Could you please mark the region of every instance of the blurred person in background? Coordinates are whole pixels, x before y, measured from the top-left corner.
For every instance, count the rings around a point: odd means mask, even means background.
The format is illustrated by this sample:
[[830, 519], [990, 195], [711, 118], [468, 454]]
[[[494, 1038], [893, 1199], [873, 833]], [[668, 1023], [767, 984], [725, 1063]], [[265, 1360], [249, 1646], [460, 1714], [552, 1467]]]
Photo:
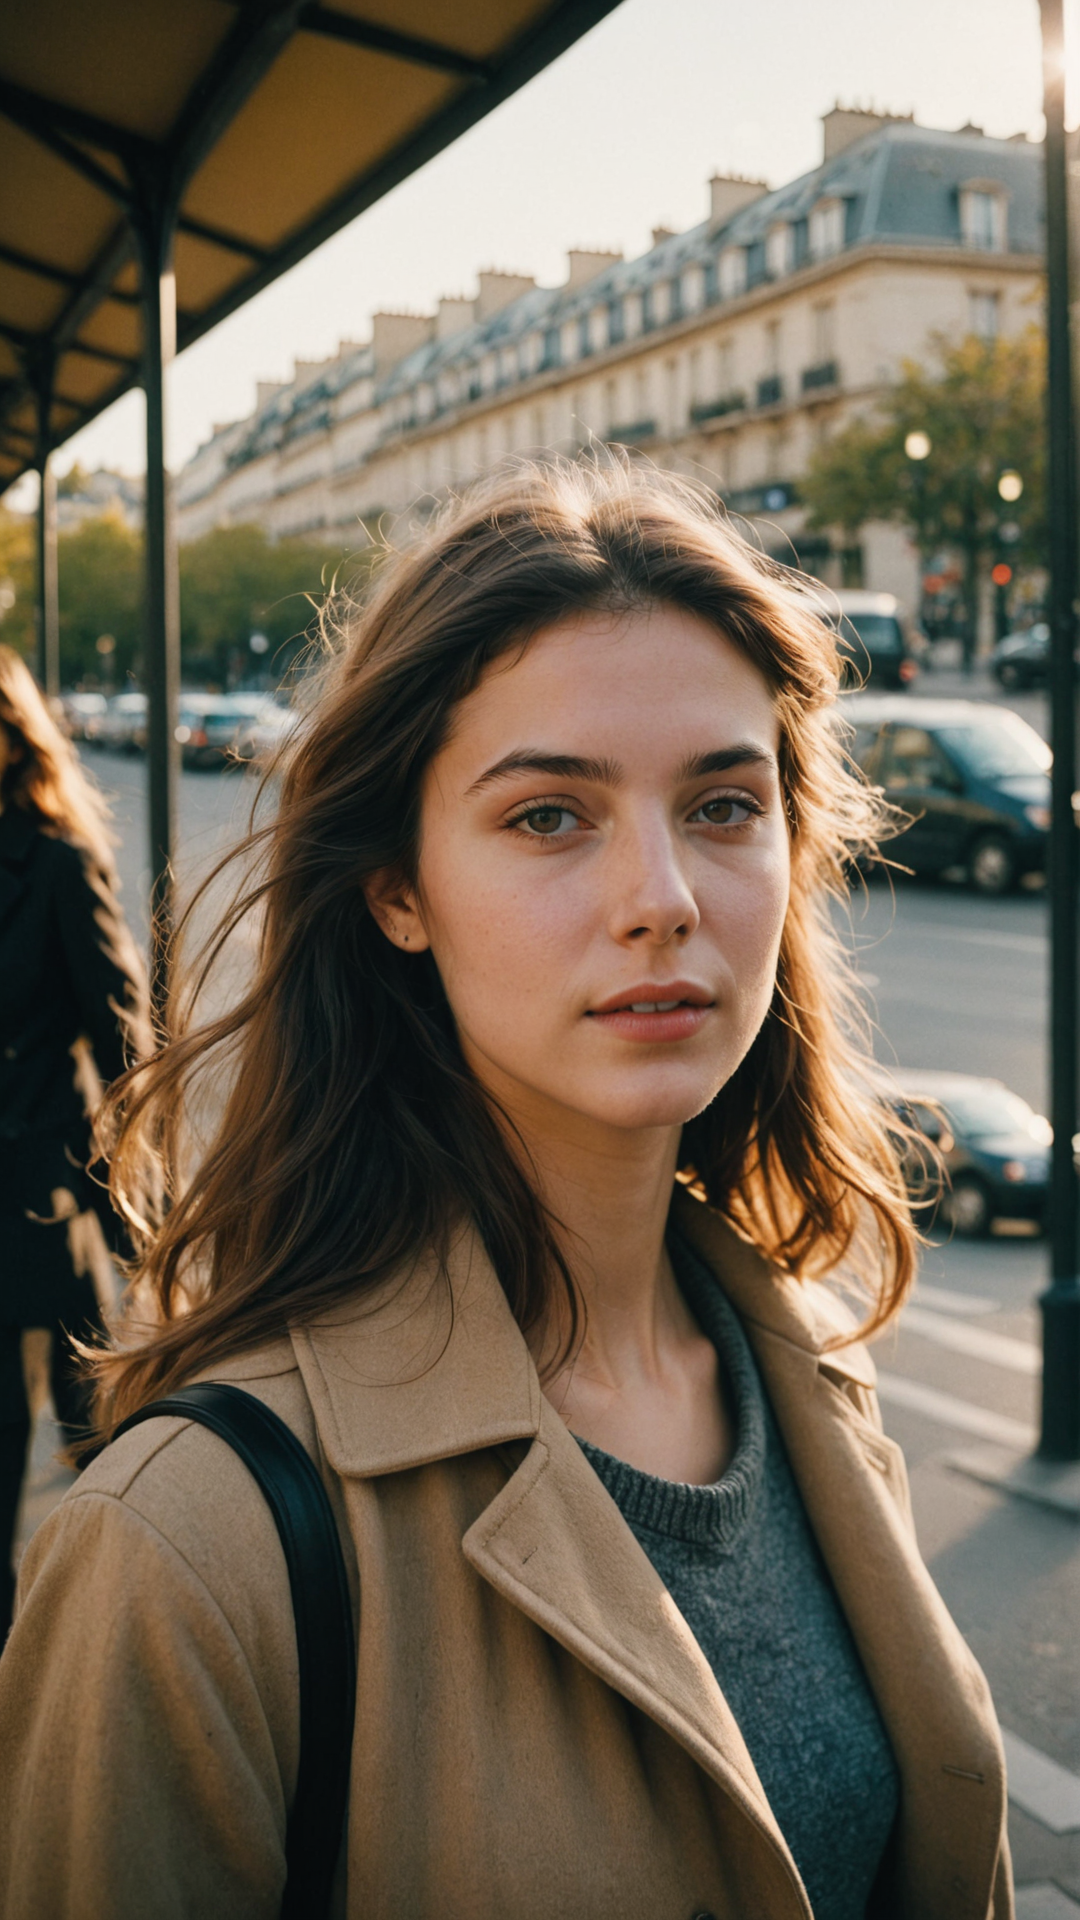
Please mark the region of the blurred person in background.
[[[215, 1022], [188, 1026], [120, 1090], [112, 1175], [141, 1229], [138, 1310], [97, 1359], [101, 1437], [144, 1407], [152, 1416], [107, 1445], [30, 1540], [0, 1679], [0, 1903], [6, 1920], [236, 1920], [307, 1911], [285, 1877], [302, 1733], [295, 1625], [282, 1546], [255, 1478], [214, 1432], [153, 1409], [185, 1381], [224, 1381], [282, 1417], [316, 1465], [336, 1518], [359, 1637], [347, 1820], [323, 1841], [334, 1917], [374, 1920], [1011, 1920], [1003, 1757], [988, 1687], [919, 1558], [902, 1455], [883, 1432], [865, 1335], [896, 1317], [914, 1273], [915, 1233], [870, 1058], [851, 1038], [852, 964], [834, 933], [829, 904], [890, 815], [848, 762], [834, 723], [838, 643], [795, 578], [741, 541], [703, 489], [618, 462], [508, 466], [433, 521], [380, 569], [318, 700], [284, 751], [276, 812], [254, 839], [265, 860], [214, 944], [247, 908], [258, 928], [251, 977]], [[204, 1073], [227, 1069], [209, 1138]], [[140, 1196], [154, 1158], [167, 1209]]]
[[143, 972], [120, 908], [105, 803], [52, 718], [23, 660], [0, 644], [0, 1557], [0, 1645], [10, 1623], [13, 1586], [11, 1555], [31, 1428], [23, 1334], [32, 1328], [51, 1334], [49, 1371], [55, 1412], [69, 1444], [86, 1434], [89, 1395], [69, 1341], [101, 1329], [99, 1293], [107, 1277], [108, 1257], [100, 1222], [102, 1191], [87, 1171], [93, 1153], [88, 1103], [125, 1068], [129, 1047], [140, 1041], [146, 1011]]

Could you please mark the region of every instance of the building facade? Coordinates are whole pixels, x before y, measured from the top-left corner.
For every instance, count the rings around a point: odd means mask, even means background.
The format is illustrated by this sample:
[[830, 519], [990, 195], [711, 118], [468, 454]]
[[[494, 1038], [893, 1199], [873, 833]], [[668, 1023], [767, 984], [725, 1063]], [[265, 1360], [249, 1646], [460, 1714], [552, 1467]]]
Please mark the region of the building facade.
[[482, 272], [474, 300], [441, 300], [434, 315], [375, 314], [368, 342], [347, 342], [324, 364], [298, 364], [291, 382], [261, 389], [254, 414], [215, 432], [180, 475], [178, 493], [181, 538], [192, 538], [214, 526], [256, 520], [274, 535], [303, 532], [355, 545], [359, 521], [425, 511], [445, 492], [514, 452], [572, 452], [594, 440], [627, 445], [710, 484], [767, 548], [839, 585], [844, 577], [915, 598], [916, 555], [896, 528], [869, 526], [858, 551], [833, 553], [826, 538], [805, 533], [798, 484], [813, 447], [855, 413], [870, 410], [908, 357], [927, 358], [937, 336], [1014, 334], [1039, 316], [1042, 256], [1041, 149], [1022, 138], [994, 141], [975, 128], [939, 133], [902, 119], [838, 107], [824, 118], [824, 161], [814, 171], [778, 190], [745, 178], [714, 177], [707, 219], [685, 234], [656, 230], [651, 250], [633, 262], [612, 254], [571, 252], [565, 284], [549, 290], [519, 275]]

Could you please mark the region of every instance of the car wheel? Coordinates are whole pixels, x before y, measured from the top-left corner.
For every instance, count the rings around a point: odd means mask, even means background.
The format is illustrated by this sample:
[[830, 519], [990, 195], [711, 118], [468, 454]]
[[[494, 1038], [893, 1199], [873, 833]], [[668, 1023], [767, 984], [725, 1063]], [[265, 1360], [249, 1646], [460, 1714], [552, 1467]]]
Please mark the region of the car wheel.
[[976, 1238], [985, 1236], [989, 1230], [991, 1215], [989, 1196], [981, 1181], [969, 1176], [960, 1176], [941, 1196], [939, 1207], [939, 1218], [957, 1237]]
[[996, 670], [996, 676], [1003, 689], [1012, 691], [1019, 690], [1023, 684], [1023, 677], [1017, 666], [1010, 662], [1002, 662]]
[[974, 844], [969, 861], [969, 880], [975, 891], [987, 896], [1001, 896], [1011, 891], [1017, 880], [1017, 862], [1015, 852], [1006, 839], [997, 835], [985, 835]]

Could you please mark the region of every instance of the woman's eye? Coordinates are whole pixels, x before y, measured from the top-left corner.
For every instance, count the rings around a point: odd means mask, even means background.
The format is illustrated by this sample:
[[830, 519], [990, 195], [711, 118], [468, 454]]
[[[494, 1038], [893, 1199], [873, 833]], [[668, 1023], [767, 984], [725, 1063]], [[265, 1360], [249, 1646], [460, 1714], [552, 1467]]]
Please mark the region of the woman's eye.
[[750, 819], [756, 810], [748, 801], [732, 797], [717, 797], [704, 803], [697, 811], [696, 817], [702, 817], [707, 823], [721, 826], [740, 825]]
[[550, 837], [573, 830], [577, 823], [577, 817], [566, 808], [551, 805], [531, 809], [516, 819], [513, 824], [539, 837]]

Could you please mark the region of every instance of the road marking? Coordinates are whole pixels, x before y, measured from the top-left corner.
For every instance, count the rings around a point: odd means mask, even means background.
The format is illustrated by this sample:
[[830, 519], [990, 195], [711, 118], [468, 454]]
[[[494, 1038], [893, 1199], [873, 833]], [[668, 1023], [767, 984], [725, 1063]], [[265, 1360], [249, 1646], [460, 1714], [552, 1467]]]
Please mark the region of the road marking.
[[971, 1295], [936, 1286], [919, 1280], [915, 1292], [915, 1302], [943, 1312], [969, 1316], [979, 1316], [1000, 1311], [999, 1303], [983, 1296]]
[[928, 1311], [916, 1305], [905, 1307], [901, 1317], [900, 1327], [934, 1343], [972, 1358], [1034, 1377], [1041, 1373], [1042, 1359], [1040, 1350], [1035, 1344], [992, 1332], [963, 1320], [950, 1318], [937, 1311]]
[[861, 951], [870, 951], [889, 933], [900, 931], [923, 939], [928, 938], [946, 940], [950, 945], [958, 941], [1028, 953], [1048, 953], [1048, 936], [1001, 933], [989, 930], [972, 929], [968, 930], [897, 918], [884, 933], [874, 936]]
[[1006, 1757], [1009, 1798], [1055, 1834], [1063, 1834], [1080, 1830], [1080, 1778], [1007, 1729], [1001, 1728]]
[[1053, 1884], [1047, 1881], [1016, 1888], [1015, 1903], [1016, 1920], [1080, 1920], [1080, 1905]]
[[879, 1398], [886, 1404], [895, 1405], [920, 1414], [937, 1423], [1024, 1452], [1033, 1451], [1037, 1440], [1035, 1428], [1025, 1423], [947, 1394], [904, 1376], [879, 1371], [877, 1383]]

